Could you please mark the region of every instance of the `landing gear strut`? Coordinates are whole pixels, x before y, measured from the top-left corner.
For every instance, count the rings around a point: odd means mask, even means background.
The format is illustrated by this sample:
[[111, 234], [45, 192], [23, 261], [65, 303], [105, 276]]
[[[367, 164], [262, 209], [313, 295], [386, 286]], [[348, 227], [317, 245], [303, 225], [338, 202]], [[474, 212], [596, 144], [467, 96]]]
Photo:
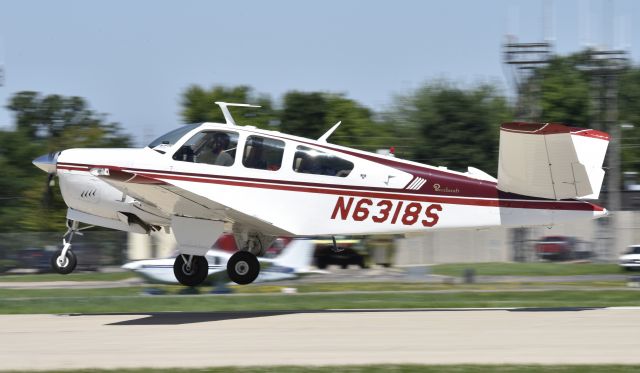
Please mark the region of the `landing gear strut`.
[[176, 257], [173, 268], [176, 279], [183, 285], [193, 287], [202, 283], [206, 278], [208, 274], [208, 261], [204, 256], [190, 255], [185, 255], [181, 254]]
[[76, 267], [77, 263], [77, 259], [75, 255], [71, 250], [71, 242], [75, 234], [82, 235], [79, 231], [85, 229], [93, 227], [89, 226], [83, 228], [79, 228], [79, 222], [75, 221], [67, 220], [68, 231], [63, 236], [63, 245], [62, 249], [55, 252], [50, 261], [51, 267], [54, 271], [60, 274], [70, 274]]
[[257, 278], [260, 270], [260, 265], [256, 256], [248, 251], [238, 251], [232, 255], [227, 263], [227, 272], [230, 279], [237, 284], [244, 285], [251, 283]]

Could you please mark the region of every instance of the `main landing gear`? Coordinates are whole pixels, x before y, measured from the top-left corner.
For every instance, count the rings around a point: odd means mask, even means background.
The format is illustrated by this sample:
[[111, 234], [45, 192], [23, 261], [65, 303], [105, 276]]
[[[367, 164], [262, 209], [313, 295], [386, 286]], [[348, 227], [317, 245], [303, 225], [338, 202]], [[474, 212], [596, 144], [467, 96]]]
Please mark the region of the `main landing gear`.
[[[175, 276], [179, 283], [183, 285], [192, 287], [197, 286], [204, 282], [208, 275], [208, 261], [204, 256], [180, 254], [176, 257], [173, 268]], [[238, 251], [232, 255], [227, 263], [227, 273], [230, 280], [238, 284], [243, 285], [252, 283], [258, 276], [260, 269], [260, 263], [255, 255], [247, 251]]]
[[258, 277], [260, 270], [260, 263], [255, 255], [248, 251], [238, 251], [231, 256], [227, 263], [227, 273], [231, 281], [241, 285], [245, 285], [253, 282]]
[[93, 227], [89, 226], [83, 228], [79, 228], [79, 222], [75, 221], [67, 220], [68, 231], [63, 236], [63, 248], [55, 252], [50, 261], [51, 267], [57, 273], [66, 275], [72, 272], [76, 267], [77, 263], [77, 259], [71, 248], [71, 242], [75, 234], [82, 235], [79, 231]]
[[[244, 285], [252, 283], [258, 277], [260, 270], [260, 263], [257, 257], [264, 254], [264, 248], [268, 247], [275, 237], [264, 235], [258, 232], [250, 231], [240, 226], [234, 226], [234, 236], [237, 247], [243, 248], [229, 257], [226, 266], [228, 278], [236, 284]], [[209, 271], [207, 259], [203, 256], [211, 245], [206, 242], [214, 237], [192, 237], [186, 234], [192, 228], [192, 224], [199, 224], [198, 219], [192, 219], [180, 234], [175, 230], [178, 241], [191, 244], [190, 254], [180, 254], [175, 260], [173, 268], [175, 276], [179, 283], [188, 286], [198, 286], [207, 278]], [[206, 230], [210, 222], [202, 225], [201, 229]], [[181, 223], [179, 216], [176, 222]], [[223, 227], [219, 226], [221, 233]], [[194, 242], [200, 244], [194, 246]], [[217, 239], [219, 235], [214, 238]]]
[[201, 284], [206, 278], [208, 274], [208, 261], [204, 256], [192, 255], [187, 255], [181, 254], [176, 257], [173, 268], [176, 279], [183, 285], [192, 287]]

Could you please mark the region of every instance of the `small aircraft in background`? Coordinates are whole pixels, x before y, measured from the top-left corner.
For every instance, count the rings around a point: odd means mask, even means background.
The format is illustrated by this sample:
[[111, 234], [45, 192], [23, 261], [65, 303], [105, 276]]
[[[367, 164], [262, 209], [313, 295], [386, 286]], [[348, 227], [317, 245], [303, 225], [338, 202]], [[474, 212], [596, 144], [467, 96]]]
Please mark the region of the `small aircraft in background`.
[[232, 233], [240, 250], [231, 255], [226, 265], [228, 277], [237, 284], [249, 284], [259, 276], [261, 266], [258, 259], [276, 237], [303, 237], [345, 235], [401, 234], [426, 232], [437, 229], [460, 229], [499, 226], [549, 226], [568, 221], [601, 217], [608, 213], [605, 209], [584, 200], [598, 198], [604, 175], [602, 166], [610, 136], [603, 132], [552, 123], [506, 123], [501, 126], [498, 179], [471, 166], [464, 173], [331, 144], [326, 141], [339, 125], [340, 121], [316, 140], [236, 124], [229, 110], [230, 106], [255, 107], [251, 105], [217, 102], [224, 115], [225, 123], [205, 123], [182, 126], [160, 137], [142, 149], [69, 149], [35, 159], [33, 163], [53, 177], [58, 175], [62, 195], [67, 206], [67, 231], [63, 238], [63, 248], [51, 259], [54, 270], [63, 274], [72, 272], [77, 262], [70, 245], [74, 234], [81, 230], [80, 223], [139, 233], [163, 230], [174, 232], [180, 253], [173, 263], [174, 275], [181, 284], [190, 285], [202, 283], [209, 275], [209, 264], [205, 256], [212, 244], [225, 230]]
[[[254, 282], [267, 282], [294, 279], [304, 275], [328, 272], [311, 269], [315, 245], [311, 239], [294, 239], [287, 244], [276, 258], [258, 258], [261, 265], [261, 271]], [[121, 267], [132, 271], [148, 282], [160, 284], [178, 284], [173, 268], [177, 254], [168, 258], [140, 260], [127, 263]], [[206, 279], [202, 282], [214, 285], [230, 281], [227, 272], [227, 263], [232, 255], [228, 252], [216, 249], [210, 249], [205, 256], [208, 263], [208, 273]]]

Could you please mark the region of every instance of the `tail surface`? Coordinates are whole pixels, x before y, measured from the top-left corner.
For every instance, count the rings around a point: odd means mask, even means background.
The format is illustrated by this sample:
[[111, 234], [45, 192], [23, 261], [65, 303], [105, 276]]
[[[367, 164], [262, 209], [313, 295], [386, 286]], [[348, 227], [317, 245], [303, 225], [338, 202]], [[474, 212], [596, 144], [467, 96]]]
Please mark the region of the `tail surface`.
[[292, 268], [297, 272], [308, 270], [312, 263], [315, 247], [313, 240], [296, 238], [291, 241], [283, 250], [281, 254], [274, 260], [274, 264], [278, 266]]
[[498, 190], [533, 197], [559, 200], [577, 198], [598, 199], [604, 175], [602, 167], [610, 136], [606, 133], [594, 130], [579, 128], [553, 123], [506, 123], [501, 126], [498, 177]]

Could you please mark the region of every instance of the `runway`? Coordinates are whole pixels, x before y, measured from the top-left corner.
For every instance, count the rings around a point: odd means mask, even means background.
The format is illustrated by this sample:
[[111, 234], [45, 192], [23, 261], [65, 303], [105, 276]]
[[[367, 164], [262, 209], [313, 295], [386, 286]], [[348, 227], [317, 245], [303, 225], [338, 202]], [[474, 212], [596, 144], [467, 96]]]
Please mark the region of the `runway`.
[[244, 366], [251, 365], [320, 365], [398, 363], [437, 364], [488, 363], [591, 364], [603, 363], [620, 364], [639, 364], [640, 308], [620, 307], [601, 309], [539, 309], [355, 310], [182, 313], [83, 315], [0, 315], [0, 370], [92, 368]]

